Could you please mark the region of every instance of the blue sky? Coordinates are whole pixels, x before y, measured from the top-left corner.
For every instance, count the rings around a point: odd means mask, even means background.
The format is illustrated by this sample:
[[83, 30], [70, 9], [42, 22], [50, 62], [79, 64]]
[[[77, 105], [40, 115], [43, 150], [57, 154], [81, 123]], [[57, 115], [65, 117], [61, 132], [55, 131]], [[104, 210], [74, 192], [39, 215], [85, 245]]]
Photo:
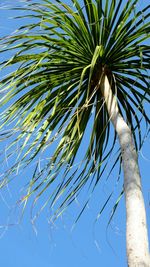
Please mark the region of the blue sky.
[[[7, 267], [23, 267], [27, 266], [46, 267], [79, 267], [83, 266], [90, 267], [92, 266], [97, 267], [99, 266], [108, 267], [114, 266], [119, 267], [127, 267], [125, 249], [125, 213], [124, 198], [121, 199], [119, 207], [111, 223], [107, 229], [107, 225], [111, 209], [121, 186], [121, 181], [118, 187], [115, 183], [115, 192], [112, 201], [96, 224], [94, 222], [98, 212], [101, 208], [103, 203], [111, 190], [111, 182], [106, 183], [104, 179], [96, 190], [87, 208], [76, 225], [72, 228], [77, 215], [80, 211], [81, 206], [85, 196], [86, 192], [72, 205], [58, 221], [54, 225], [49, 219], [49, 210], [47, 209], [42, 213], [33, 226], [31, 220], [31, 206], [27, 207], [22, 221], [18, 222], [20, 211], [19, 204], [15, 204], [18, 199], [18, 194], [21, 194], [19, 183], [23, 184], [24, 177], [30, 175], [30, 169], [29, 169], [18, 178], [0, 193], [0, 239], [1, 265]], [[149, 193], [150, 188], [149, 184], [150, 148], [150, 140], [148, 137], [140, 154], [139, 160], [143, 184], [144, 193], [148, 219], [148, 224], [150, 228], [150, 213], [149, 202], [150, 198]], [[9, 18], [15, 14], [10, 11], [0, 8], [0, 36], [13, 31], [23, 22], [15, 21]], [[15, 5], [18, 0], [12, 2], [3, 0], [0, 7], [8, 4]], [[4, 152], [8, 142], [0, 144], [0, 150]], [[144, 4], [149, 3], [149, 0], [146, 0]], [[112, 181], [115, 176], [113, 172]], [[142, 9], [142, 0], [140, 3]], [[1, 171], [5, 168], [2, 166]], [[24, 4], [25, 1], [20, 1]], [[148, 106], [146, 111], [149, 111]]]

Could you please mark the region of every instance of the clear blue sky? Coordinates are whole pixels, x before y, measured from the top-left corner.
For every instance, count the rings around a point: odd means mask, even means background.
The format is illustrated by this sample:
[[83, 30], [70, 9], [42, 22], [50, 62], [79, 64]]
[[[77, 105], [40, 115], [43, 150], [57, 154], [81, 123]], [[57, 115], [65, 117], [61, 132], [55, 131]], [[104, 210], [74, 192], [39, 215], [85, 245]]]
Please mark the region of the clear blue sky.
[[[24, 184], [23, 182], [30, 173], [30, 169], [5, 189], [0, 193], [0, 249], [1, 253], [0, 262], [1, 266], [8, 267], [78, 267], [84, 266], [89, 267], [93, 266], [96, 267], [127, 267], [125, 249], [125, 215], [124, 198], [121, 199], [119, 207], [108, 229], [107, 224], [110, 214], [111, 209], [121, 187], [122, 183], [115, 185], [115, 193], [111, 203], [95, 225], [94, 221], [98, 212], [101, 208], [103, 202], [111, 191], [111, 182], [106, 183], [104, 178], [100, 185], [96, 190], [89, 205], [80, 219], [76, 226], [72, 229], [73, 224], [82, 204], [84, 198], [86, 193], [85, 191], [79, 200], [70, 207], [62, 217], [53, 225], [49, 220], [49, 210], [47, 209], [42, 213], [36, 221], [33, 227], [30, 219], [31, 208], [29, 206], [25, 212], [23, 220], [18, 225], [17, 220], [20, 209], [15, 204], [19, 193], [21, 194], [19, 183]], [[150, 138], [147, 138], [139, 159], [148, 218], [148, 224], [150, 228], [150, 213], [149, 202], [150, 198], [149, 194], [150, 186], [149, 180], [150, 158]], [[11, 11], [5, 10], [1, 7], [8, 4], [15, 5], [17, 0], [11, 1], [1, 0], [0, 5], [0, 36], [13, 31], [23, 22], [15, 21], [9, 18], [15, 14]], [[4, 152], [7, 142], [0, 144], [0, 150]], [[115, 180], [115, 172], [110, 179]], [[3, 171], [3, 165], [1, 165], [1, 170], [0, 175]], [[149, 0], [145, 0], [145, 5], [149, 3]], [[24, 5], [26, 1], [19, 1]], [[142, 0], [140, 3], [142, 9]]]

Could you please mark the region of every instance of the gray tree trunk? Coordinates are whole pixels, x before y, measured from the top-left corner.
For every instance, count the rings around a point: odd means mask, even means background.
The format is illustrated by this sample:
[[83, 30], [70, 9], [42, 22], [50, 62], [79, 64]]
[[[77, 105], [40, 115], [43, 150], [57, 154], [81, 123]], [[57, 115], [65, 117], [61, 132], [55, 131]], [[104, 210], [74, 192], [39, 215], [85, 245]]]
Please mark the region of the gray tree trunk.
[[119, 111], [116, 98], [112, 93], [111, 86], [107, 77], [104, 73], [100, 83], [100, 88], [102, 92], [107, 109], [112, 123], [118, 135], [119, 140], [121, 149], [122, 157], [122, 162], [124, 174], [124, 187], [126, 206], [126, 236], [127, 258], [129, 267], [150, 267], [150, 263], [149, 248], [147, 226], [146, 219], [146, 215], [143, 196], [141, 186], [141, 179], [138, 164], [138, 159], [134, 143], [132, 139], [132, 134], [131, 130], [124, 120]]

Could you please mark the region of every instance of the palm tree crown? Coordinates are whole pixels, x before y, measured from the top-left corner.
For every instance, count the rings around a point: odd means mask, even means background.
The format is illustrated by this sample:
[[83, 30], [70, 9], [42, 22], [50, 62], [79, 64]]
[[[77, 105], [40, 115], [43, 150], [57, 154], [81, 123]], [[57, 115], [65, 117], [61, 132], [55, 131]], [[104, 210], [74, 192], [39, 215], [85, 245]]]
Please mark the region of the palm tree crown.
[[[100, 0], [85, 0], [81, 1], [73, 0], [69, 4], [59, 1], [44, 0], [40, 3], [29, 4], [24, 9], [27, 15], [23, 17], [34, 19], [31, 23], [22, 27], [14, 34], [0, 41], [4, 45], [0, 52], [13, 51], [14, 55], [1, 64], [3, 68], [16, 66], [9, 74], [1, 79], [1, 107], [8, 107], [2, 115], [2, 127], [11, 123], [14, 129], [4, 133], [6, 137], [16, 136], [10, 147], [14, 146], [19, 140], [21, 144], [17, 163], [12, 166], [11, 172], [16, 170], [18, 162], [26, 166], [55, 141], [56, 145], [54, 152], [44, 166], [38, 173], [37, 166], [28, 188], [27, 199], [33, 192], [37, 192], [37, 198], [58, 178], [58, 183], [50, 198], [52, 206], [65, 190], [65, 196], [60, 207], [62, 209], [72, 202], [88, 180], [95, 187], [106, 167], [116, 142], [116, 133], [112, 134], [110, 120], [102, 93], [100, 89], [101, 78], [104, 72], [107, 76], [110, 84], [118, 103], [119, 111], [132, 129], [134, 141], [137, 150], [141, 148], [143, 141], [141, 130], [141, 123], [144, 119], [148, 126], [149, 120], [143, 106], [144, 101], [149, 102], [150, 91], [149, 87], [150, 47], [145, 41], [150, 37], [150, 5], [138, 12], [136, 5], [139, 1], [127, 1], [123, 6], [122, 1], [108, 0], [104, 1]], [[80, 165], [74, 166], [79, 148], [82, 143], [87, 127], [89, 139], [86, 145]], [[113, 168], [117, 162], [122, 160], [118, 152]], [[2, 185], [7, 184], [7, 175], [2, 181]], [[63, 178], [59, 177], [60, 172]]]

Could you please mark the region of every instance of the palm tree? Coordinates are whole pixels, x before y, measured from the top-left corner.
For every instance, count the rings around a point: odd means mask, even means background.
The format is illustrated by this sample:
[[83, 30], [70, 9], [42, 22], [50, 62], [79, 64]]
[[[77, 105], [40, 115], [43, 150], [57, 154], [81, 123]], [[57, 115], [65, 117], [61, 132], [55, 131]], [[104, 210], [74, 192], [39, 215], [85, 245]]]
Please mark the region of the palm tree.
[[[1, 79], [1, 108], [6, 108], [2, 114], [1, 128], [8, 127], [1, 135], [13, 139], [9, 149], [13, 150], [18, 141], [20, 142], [20, 150], [17, 160], [1, 181], [1, 187], [6, 185], [13, 176], [20, 163], [22, 168], [26, 167], [55, 142], [55, 148], [53, 154], [48, 150], [50, 155], [43, 167], [38, 172], [38, 162], [34, 171], [33, 177], [29, 183], [27, 195], [23, 199], [25, 205], [32, 193], [37, 193], [35, 201], [50, 187], [54, 188], [46, 203], [50, 202], [52, 207], [62, 196], [61, 202], [55, 213], [56, 217], [73, 201], [87, 183], [90, 182], [92, 192], [97, 185], [109, 161], [116, 144], [116, 140], [119, 139], [120, 147], [116, 160], [111, 169], [119, 162], [122, 166], [124, 174], [124, 184], [123, 191], [125, 195], [127, 222], [127, 230], [126, 234], [128, 266], [132, 267], [139, 266], [150, 266], [148, 238], [144, 203], [141, 186], [141, 181], [138, 164], [138, 152], [143, 143], [142, 129], [144, 122], [148, 130], [149, 119], [144, 108], [143, 104], [150, 101], [149, 79], [150, 59], [150, 46], [146, 41], [150, 36], [150, 5], [138, 10], [138, 0], [122, 1], [110, 0], [85, 0], [81, 1], [73, 0], [69, 3], [58, 1], [43, 0], [43, 3], [30, 3], [23, 8], [26, 13], [23, 17], [34, 19], [31, 23], [23, 26], [13, 34], [1, 40], [2, 47], [1, 52], [12, 51], [13, 56], [1, 64], [3, 69], [8, 68], [6, 76]], [[83, 158], [79, 165], [75, 165], [87, 128], [89, 139], [84, 149]], [[56, 184], [55, 188], [51, 185]]]

